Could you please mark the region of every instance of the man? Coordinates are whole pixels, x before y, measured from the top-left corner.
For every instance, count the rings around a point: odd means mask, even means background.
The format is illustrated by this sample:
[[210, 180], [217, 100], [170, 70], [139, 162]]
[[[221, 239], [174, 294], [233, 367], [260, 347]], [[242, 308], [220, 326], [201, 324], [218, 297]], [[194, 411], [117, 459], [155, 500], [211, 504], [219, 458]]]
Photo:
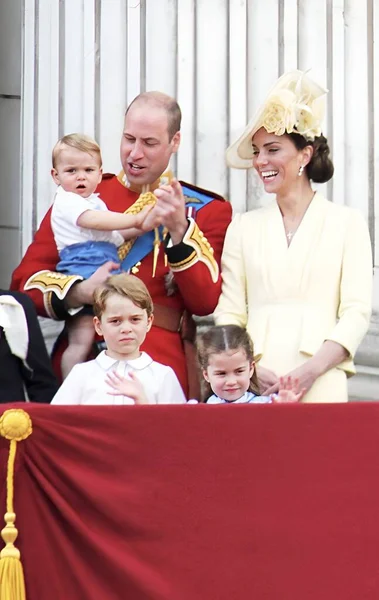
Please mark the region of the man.
[[[155, 360], [171, 366], [176, 372], [185, 392], [190, 396], [199, 394], [197, 389], [189, 384], [188, 375], [195, 376], [195, 364], [190, 364], [193, 356], [187, 334], [188, 314], [207, 315], [214, 311], [221, 290], [220, 259], [226, 230], [231, 218], [231, 206], [220, 197], [185, 183], [180, 184], [174, 179], [168, 167], [170, 158], [179, 149], [181, 115], [180, 108], [174, 99], [159, 92], [147, 92], [139, 95], [129, 106], [126, 112], [120, 150], [123, 171], [118, 175], [105, 174], [97, 190], [109, 209], [120, 212], [137, 212], [154, 200], [155, 205], [149, 214], [152, 220], [158, 214], [163, 227], [144, 234], [121, 247], [119, 254], [122, 268], [136, 274], [146, 284], [153, 299], [155, 318], [153, 328], [143, 348]], [[58, 256], [51, 229], [49, 210], [12, 279], [12, 288], [26, 291], [35, 303], [39, 314], [64, 321], [85, 305], [91, 304], [95, 288], [107, 278], [116, 267], [116, 263], [106, 263], [85, 281], [79, 276], [66, 276], [55, 272]], [[63, 346], [59, 341], [55, 361], [59, 359]]]

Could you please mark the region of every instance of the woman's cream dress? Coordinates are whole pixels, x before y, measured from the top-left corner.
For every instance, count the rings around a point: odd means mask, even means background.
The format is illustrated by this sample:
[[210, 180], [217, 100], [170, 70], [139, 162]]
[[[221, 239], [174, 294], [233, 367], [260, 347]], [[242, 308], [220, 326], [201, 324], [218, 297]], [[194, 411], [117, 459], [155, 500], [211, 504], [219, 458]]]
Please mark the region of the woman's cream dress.
[[361, 214], [353, 209], [331, 203], [317, 192], [288, 248], [281, 214], [277, 204], [235, 216], [227, 232], [222, 259], [223, 289], [215, 314], [216, 324], [236, 324], [246, 327], [253, 340], [256, 357], [261, 356], [260, 364], [272, 370], [280, 377], [303, 363], [320, 348], [324, 340], [332, 340], [342, 345], [349, 353], [348, 359], [318, 379], [304, 398], [304, 402], [347, 402], [347, 384], [346, 377], [355, 373], [352, 358], [368, 327], [371, 311], [372, 283], [372, 268], [371, 245], [367, 226]]

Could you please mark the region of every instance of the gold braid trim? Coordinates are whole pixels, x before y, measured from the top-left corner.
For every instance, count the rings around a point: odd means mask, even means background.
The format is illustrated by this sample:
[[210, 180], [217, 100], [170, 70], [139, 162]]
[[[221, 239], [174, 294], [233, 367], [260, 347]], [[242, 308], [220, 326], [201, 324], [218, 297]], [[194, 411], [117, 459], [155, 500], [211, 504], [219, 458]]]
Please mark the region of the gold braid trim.
[[183, 260], [174, 264], [170, 264], [171, 268], [173, 268], [175, 271], [184, 270], [186, 269], [193, 264], [198, 261], [198, 256], [194, 250], [190, 255]]
[[202, 262], [208, 269], [213, 282], [216, 283], [219, 276], [219, 269], [218, 264], [214, 256], [214, 252], [213, 248], [194, 220], [190, 217], [189, 220], [190, 224], [183, 238], [183, 243], [191, 246], [194, 251], [189, 257], [178, 263], [170, 263], [170, 266], [173, 272], [177, 272], [185, 270], [190, 267], [198, 261]]
[[52, 303], [53, 293], [52, 291], [49, 291], [43, 294], [43, 300], [45, 309], [47, 314], [50, 318], [54, 320], [58, 320], [58, 318], [54, 310], [53, 309]]
[[[151, 204], [155, 206], [156, 198], [152, 192], [148, 191], [149, 192], [141, 193], [140, 195], [133, 205], [126, 210], [124, 214], [130, 214], [135, 215], [142, 211], [145, 207]], [[130, 251], [136, 239], [137, 238], [133, 238], [126, 241], [118, 248], [118, 254], [120, 261], [123, 261]]]
[[1, 531], [1, 535], [5, 543], [5, 547], [1, 550], [0, 557], [0, 598], [6, 600], [25, 600], [26, 596], [24, 576], [22, 564], [20, 558], [20, 551], [13, 545], [18, 535], [18, 531], [15, 525], [16, 515], [14, 511], [14, 469], [17, 447], [17, 443], [27, 438], [32, 432], [32, 422], [28, 413], [21, 409], [11, 409], [5, 411], [0, 419], [0, 434], [11, 442], [10, 443], [7, 470], [7, 482], [6, 513], [4, 517], [6, 525]]
[[70, 289], [75, 282], [84, 280], [82, 276], [76, 275], [66, 275], [62, 273], [49, 271], [50, 270], [41, 270], [31, 276], [26, 282], [24, 286], [24, 290], [39, 289], [44, 295], [50, 292], [54, 292], [60, 300], [63, 300]]

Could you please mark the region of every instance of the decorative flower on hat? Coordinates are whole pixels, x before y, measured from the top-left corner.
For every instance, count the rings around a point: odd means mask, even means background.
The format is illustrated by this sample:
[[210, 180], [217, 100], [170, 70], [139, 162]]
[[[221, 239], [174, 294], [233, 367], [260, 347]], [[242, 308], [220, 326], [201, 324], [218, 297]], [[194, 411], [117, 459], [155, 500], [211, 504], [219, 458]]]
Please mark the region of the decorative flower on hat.
[[290, 133], [295, 132], [303, 136], [308, 140], [314, 140], [317, 136], [321, 135], [321, 124], [324, 114], [324, 101], [321, 96], [313, 100], [311, 91], [298, 85], [302, 83], [301, 79], [293, 92], [288, 89], [281, 89], [270, 95], [267, 100], [262, 117], [261, 126], [265, 128], [268, 133], [273, 133], [279, 136], [285, 133]]
[[296, 120], [296, 131], [302, 135], [307, 139], [312, 140], [321, 135], [321, 125], [324, 115], [324, 98], [317, 98], [307, 106], [299, 111]]
[[281, 90], [280, 93], [273, 94], [269, 99], [266, 105], [262, 118], [262, 125], [268, 133], [273, 133], [280, 136], [291, 129], [296, 118], [296, 114], [295, 110], [296, 104], [296, 98], [294, 93], [288, 90]]
[[252, 139], [255, 133], [263, 126], [268, 132], [279, 136], [288, 133], [296, 132], [305, 137], [307, 141], [312, 141], [321, 134], [325, 110], [325, 96], [328, 91], [310, 78], [306, 72], [295, 70], [284, 74], [277, 81], [269, 93], [264, 103], [247, 125], [241, 136], [228, 147], [226, 154], [227, 164], [232, 167], [247, 169], [252, 167], [252, 158], [253, 154]]

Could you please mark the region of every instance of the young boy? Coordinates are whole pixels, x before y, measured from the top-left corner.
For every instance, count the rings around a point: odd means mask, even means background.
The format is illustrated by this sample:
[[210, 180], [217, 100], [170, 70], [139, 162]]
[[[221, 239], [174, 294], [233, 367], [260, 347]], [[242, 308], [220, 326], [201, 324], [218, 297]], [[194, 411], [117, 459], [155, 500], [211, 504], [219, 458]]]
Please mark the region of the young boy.
[[[53, 179], [58, 186], [55, 196], [51, 216], [51, 224], [60, 259], [56, 269], [70, 275], [77, 274], [86, 279], [95, 272], [97, 268], [108, 261], [115, 263], [115, 269], [119, 263], [117, 249], [125, 240], [143, 234], [143, 222], [152, 205], [135, 215], [110, 212], [103, 201], [94, 192], [102, 177], [102, 162], [100, 149], [97, 143], [89, 137], [77, 133], [64, 136], [58, 141], [52, 152], [52, 168], [51, 172]], [[85, 360], [89, 354], [94, 337], [94, 333], [91, 314], [80, 313], [68, 321], [68, 347], [62, 357], [61, 368], [65, 378], [74, 365]]]
[[96, 290], [94, 297], [94, 325], [97, 333], [103, 336], [108, 349], [101, 352], [95, 360], [76, 365], [71, 371], [54, 397], [51, 404], [90, 404], [94, 405], [131, 404], [179, 404], [187, 402], [174, 371], [169, 367], [153, 361], [149, 355], [139, 350], [153, 322], [153, 306], [151, 297], [144, 283], [133, 275], [123, 273], [109, 277], [105, 283]]

